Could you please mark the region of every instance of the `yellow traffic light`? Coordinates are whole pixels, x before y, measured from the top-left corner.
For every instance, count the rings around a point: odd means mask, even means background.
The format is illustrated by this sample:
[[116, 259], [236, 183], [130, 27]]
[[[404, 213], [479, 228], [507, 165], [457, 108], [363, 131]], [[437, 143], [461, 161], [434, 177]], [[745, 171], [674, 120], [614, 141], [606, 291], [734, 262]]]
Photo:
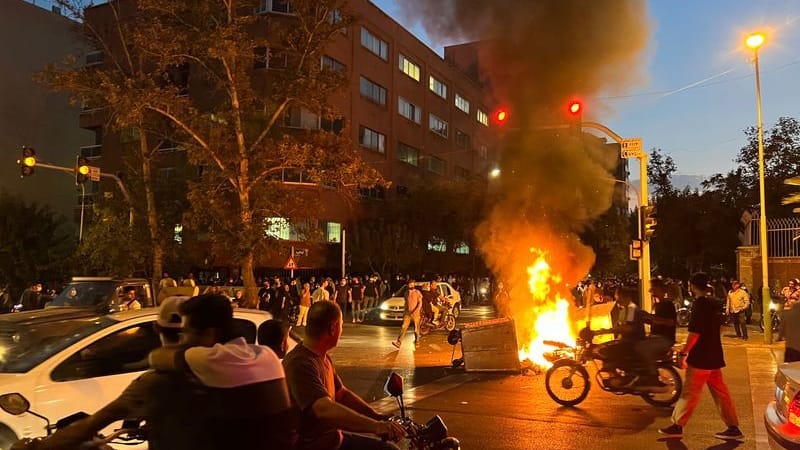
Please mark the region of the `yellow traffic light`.
[[78, 156], [75, 168], [75, 181], [76, 185], [82, 184], [89, 180], [89, 176], [90, 168], [88, 164], [88, 160], [82, 156]]
[[36, 154], [35, 150], [31, 148], [23, 147], [21, 158], [17, 162], [20, 166], [20, 173], [23, 178], [34, 174], [34, 167], [37, 161], [36, 158]]
[[657, 226], [656, 211], [654, 206], [647, 205], [647, 206], [640, 206], [641, 226], [642, 240], [649, 240], [654, 236], [656, 227]]
[[90, 170], [88, 165], [82, 165], [78, 167], [78, 172], [82, 175], [88, 175]]

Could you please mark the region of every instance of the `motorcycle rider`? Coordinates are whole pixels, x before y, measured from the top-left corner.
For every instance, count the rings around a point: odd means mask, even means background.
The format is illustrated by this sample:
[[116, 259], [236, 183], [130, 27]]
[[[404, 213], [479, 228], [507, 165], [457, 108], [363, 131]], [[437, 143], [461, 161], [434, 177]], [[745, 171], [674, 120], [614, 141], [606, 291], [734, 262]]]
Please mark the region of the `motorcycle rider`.
[[429, 290], [423, 290], [423, 306], [426, 302], [428, 304], [429, 316], [434, 324], [438, 325], [442, 310], [438, 305], [442, 302], [446, 302], [446, 299], [441, 294], [438, 288], [438, 284], [436, 280], [432, 280], [429, 284]]
[[[614, 334], [620, 336], [616, 343], [607, 347], [606, 353], [610, 361], [621, 361], [636, 353], [634, 348], [646, 339], [644, 323], [652, 321], [648, 314], [640, 309], [636, 302], [638, 291], [635, 287], [620, 286], [615, 293], [616, 306], [620, 311], [618, 324], [609, 329], [593, 330], [589, 331], [590, 335]], [[657, 376], [653, 379], [652, 373], [657, 373], [656, 362], [648, 352], [640, 356], [640, 361], [645, 367], [647, 375], [635, 377], [629, 382], [629, 386], [635, 384], [638, 388], [651, 392], [662, 392], [669, 388], [659, 381]]]

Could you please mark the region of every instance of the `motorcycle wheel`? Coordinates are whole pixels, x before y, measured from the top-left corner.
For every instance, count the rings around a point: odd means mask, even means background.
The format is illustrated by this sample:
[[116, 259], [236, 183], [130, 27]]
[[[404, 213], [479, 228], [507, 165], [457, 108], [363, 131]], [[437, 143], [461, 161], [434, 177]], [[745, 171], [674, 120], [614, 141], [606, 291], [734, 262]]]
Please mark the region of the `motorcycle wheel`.
[[678, 326], [683, 327], [687, 327], [689, 323], [691, 315], [689, 311], [679, 311], [677, 314], [677, 322]]
[[454, 315], [450, 314], [445, 317], [445, 328], [448, 332], [453, 330], [454, 328], [455, 330], [456, 323], [456, 319]]
[[428, 334], [431, 330], [431, 325], [429, 321], [425, 319], [421, 320], [420, 329], [420, 334], [423, 336]]
[[564, 359], [555, 362], [546, 372], [545, 385], [548, 395], [558, 404], [569, 407], [575, 406], [581, 403], [587, 396], [590, 388], [589, 377], [588, 373], [584, 367], [577, 362], [572, 360]]
[[668, 392], [662, 393], [647, 393], [642, 395], [643, 400], [649, 404], [659, 407], [670, 407], [676, 403], [680, 397], [682, 392], [682, 380], [678, 371], [671, 364], [665, 363], [658, 366], [659, 380], [672, 387]]

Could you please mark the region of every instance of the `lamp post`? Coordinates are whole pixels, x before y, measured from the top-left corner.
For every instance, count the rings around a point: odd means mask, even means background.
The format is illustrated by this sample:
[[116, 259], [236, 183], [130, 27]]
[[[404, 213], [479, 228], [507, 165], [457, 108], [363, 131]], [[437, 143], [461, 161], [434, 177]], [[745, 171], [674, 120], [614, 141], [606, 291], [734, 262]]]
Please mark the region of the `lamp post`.
[[759, 57], [759, 50], [767, 40], [764, 33], [757, 32], [746, 36], [745, 45], [753, 51], [753, 59], [755, 71], [757, 102], [758, 152], [759, 182], [760, 212], [759, 223], [759, 236], [761, 259], [762, 293], [762, 319], [764, 323], [764, 335], [765, 343], [770, 344], [772, 340], [770, 309], [771, 297], [768, 276], [768, 255], [767, 226], [765, 204], [765, 168], [763, 138], [762, 104], [760, 82]]

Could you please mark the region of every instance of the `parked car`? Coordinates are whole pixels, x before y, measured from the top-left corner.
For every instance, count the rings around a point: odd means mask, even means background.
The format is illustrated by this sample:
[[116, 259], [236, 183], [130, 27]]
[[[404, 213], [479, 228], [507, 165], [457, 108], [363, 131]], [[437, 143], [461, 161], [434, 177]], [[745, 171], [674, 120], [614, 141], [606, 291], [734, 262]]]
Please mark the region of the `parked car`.
[[109, 277], [73, 277], [70, 282], [55, 299], [45, 305], [45, 308], [58, 307], [76, 307], [93, 309], [100, 313], [109, 313], [119, 311], [127, 288], [135, 288], [137, 299], [143, 308], [155, 306], [152, 290], [148, 280], [136, 278], [117, 279]]
[[775, 378], [775, 399], [769, 403], [764, 414], [764, 421], [768, 436], [769, 445], [771, 449], [793, 450], [800, 450], [800, 362], [779, 365]]
[[[62, 307], [0, 316], [0, 394], [19, 393], [31, 402], [31, 411], [55, 420], [80, 411], [93, 413], [117, 397], [137, 377], [148, 368], [147, 357], [152, 350], [160, 346], [160, 340], [154, 326], [158, 311], [156, 307], [104, 315], [87, 308], [74, 308]], [[8, 450], [11, 444], [21, 438], [43, 436], [45, 432], [43, 420], [28, 413], [16, 417], [0, 410], [0, 450]], [[255, 342], [258, 325], [271, 318], [269, 313], [257, 310], [237, 309], [234, 313], [237, 333], [245, 337], [249, 343]], [[103, 432], [107, 434], [120, 424], [114, 424]], [[295, 343], [290, 338], [290, 348]]]
[[[407, 285], [397, 290], [391, 297], [379, 304], [378, 308], [374, 308], [367, 314], [367, 319], [371, 321], [402, 322], [404, 313], [405, 303], [405, 294], [407, 289]], [[453, 309], [453, 315], [458, 318], [462, 306], [460, 294], [448, 282], [437, 282], [437, 287], [441, 295], [445, 297]], [[421, 290], [427, 289], [431, 283], [427, 282], [417, 282], [415, 288]]]

